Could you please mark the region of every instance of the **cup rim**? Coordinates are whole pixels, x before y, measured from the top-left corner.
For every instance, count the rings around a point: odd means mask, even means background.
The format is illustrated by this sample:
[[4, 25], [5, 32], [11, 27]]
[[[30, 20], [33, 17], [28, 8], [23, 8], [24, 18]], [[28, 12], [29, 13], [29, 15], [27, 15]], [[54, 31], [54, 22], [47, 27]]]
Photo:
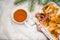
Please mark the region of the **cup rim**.
[[[14, 22], [20, 24], [21, 24], [26, 22], [28, 18], [28, 13], [29, 13], [27, 9], [26, 8], [16, 7], [12, 12], [11, 17], [13, 21]], [[17, 22], [14, 18], [13, 16], [15, 11], [19, 10], [20, 9], [25, 10], [27, 14], [27, 18], [22, 22]]]

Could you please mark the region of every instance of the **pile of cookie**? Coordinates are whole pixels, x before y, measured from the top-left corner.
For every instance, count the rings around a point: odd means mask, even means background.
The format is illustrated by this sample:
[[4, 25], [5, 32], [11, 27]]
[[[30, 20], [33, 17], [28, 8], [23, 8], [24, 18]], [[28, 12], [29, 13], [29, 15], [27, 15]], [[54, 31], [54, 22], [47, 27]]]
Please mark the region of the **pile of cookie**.
[[43, 13], [38, 13], [37, 12], [36, 17], [39, 21], [39, 22], [43, 24], [45, 28], [49, 26], [48, 33], [49, 31], [51, 35], [54, 36], [55, 40], [58, 40], [58, 38], [60, 34], [60, 26], [57, 25], [60, 24], [60, 14], [57, 14], [57, 13], [59, 9], [59, 8], [52, 3], [48, 3], [50, 4], [46, 4], [43, 8], [42, 7]]

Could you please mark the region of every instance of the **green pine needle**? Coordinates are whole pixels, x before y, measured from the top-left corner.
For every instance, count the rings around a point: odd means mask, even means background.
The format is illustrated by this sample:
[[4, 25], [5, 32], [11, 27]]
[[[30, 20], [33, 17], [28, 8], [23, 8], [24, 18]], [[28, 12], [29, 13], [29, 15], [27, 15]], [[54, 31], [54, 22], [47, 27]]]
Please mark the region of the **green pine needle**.
[[38, 1], [38, 3], [44, 5], [52, 1], [56, 3], [60, 6], [60, 0], [19, 0], [15, 0], [14, 4], [16, 5], [24, 3], [26, 1], [27, 1], [31, 4], [27, 6], [29, 6], [29, 10], [30, 12], [34, 11], [35, 3]]
[[40, 4], [40, 0], [38, 0], [39, 5]]
[[34, 9], [35, 1], [36, 0], [31, 0], [30, 2], [30, 6], [29, 9], [31, 13]]
[[28, 0], [15, 0], [14, 4], [17, 5], [17, 4], [21, 4], [26, 1]]

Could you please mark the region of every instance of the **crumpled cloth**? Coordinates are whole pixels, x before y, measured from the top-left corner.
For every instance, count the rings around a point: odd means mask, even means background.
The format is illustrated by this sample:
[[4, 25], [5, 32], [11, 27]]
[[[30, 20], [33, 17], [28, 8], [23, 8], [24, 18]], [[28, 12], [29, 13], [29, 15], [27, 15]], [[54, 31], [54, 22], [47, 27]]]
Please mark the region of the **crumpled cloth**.
[[30, 28], [26, 27], [24, 26], [26, 25], [19, 25], [12, 22], [8, 16], [10, 16], [9, 13], [10, 10], [14, 8], [11, 8], [14, 6], [12, 2], [14, 0], [11, 0], [7, 1], [9, 0], [4, 1], [6, 0], [1, 0], [0, 3], [1, 4], [0, 7], [2, 11], [1, 13], [3, 14], [0, 14], [1, 15], [0, 20], [0, 40], [2, 39], [5, 40], [47, 40], [45, 36], [40, 32], [37, 31], [36, 26], [36, 25]]

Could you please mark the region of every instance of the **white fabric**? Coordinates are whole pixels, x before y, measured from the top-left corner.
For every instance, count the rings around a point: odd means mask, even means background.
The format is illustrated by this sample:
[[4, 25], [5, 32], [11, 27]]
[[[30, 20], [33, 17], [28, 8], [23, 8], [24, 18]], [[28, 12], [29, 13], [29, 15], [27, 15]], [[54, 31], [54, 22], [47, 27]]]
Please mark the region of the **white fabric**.
[[[10, 1], [6, 0], [1, 0], [0, 3], [0, 7], [2, 10], [1, 14], [2, 12], [1, 16], [0, 21], [0, 39], [4, 39], [17, 40], [17, 39], [22, 40], [47, 40], [45, 36], [40, 32], [39, 33], [36, 29], [36, 25], [29, 27], [31, 26], [27, 27], [26, 25], [23, 24], [19, 25], [21, 24], [17, 24], [12, 21], [10, 16], [12, 15], [10, 15], [14, 9], [14, 8], [18, 7], [13, 5], [13, 1], [11, 0]], [[28, 2], [24, 4], [19, 6], [20, 7], [26, 8], [28, 11], [27, 7], [28, 9], [27, 4], [28, 6]], [[37, 11], [41, 9], [40, 6], [37, 6], [34, 13], [33, 11], [31, 14], [33, 13], [33, 14], [37, 12]], [[31, 18], [31, 15], [30, 16]]]

